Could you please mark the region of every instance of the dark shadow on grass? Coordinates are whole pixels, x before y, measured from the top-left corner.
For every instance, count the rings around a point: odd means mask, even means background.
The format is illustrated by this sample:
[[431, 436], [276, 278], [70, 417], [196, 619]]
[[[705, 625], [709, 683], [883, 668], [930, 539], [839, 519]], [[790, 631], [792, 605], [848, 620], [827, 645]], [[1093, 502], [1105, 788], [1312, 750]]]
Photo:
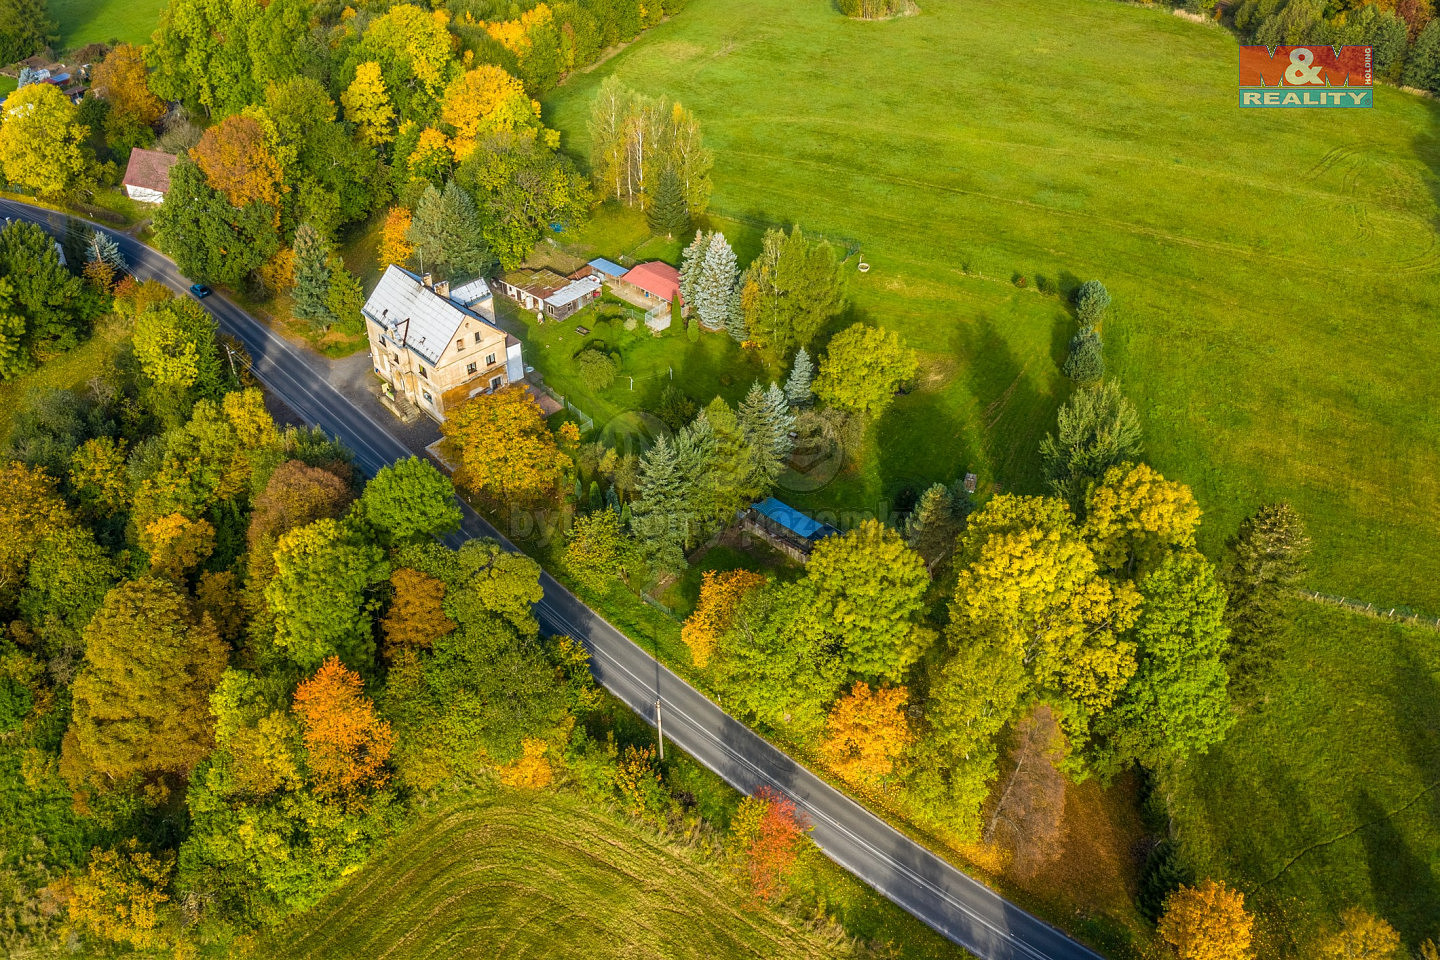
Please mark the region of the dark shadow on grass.
[[[1440, 934], [1440, 884], [1431, 865], [1419, 855], [1397, 826], [1395, 820], [1368, 791], [1362, 790], [1356, 805], [1356, 820], [1371, 825], [1359, 832], [1364, 847], [1371, 885], [1380, 913], [1397, 929], [1408, 944], [1416, 945], [1424, 939]], [[1423, 818], [1424, 813], [1412, 809], [1401, 814]]]
[[[976, 322], [958, 325], [953, 347], [977, 405], [976, 417], [981, 435], [978, 442], [991, 478], [1007, 492], [1041, 492], [1038, 456], [1039, 443], [1053, 424], [1058, 403], [1058, 374], [1048, 356], [1020, 357], [1013, 350], [991, 318], [982, 315]], [[1047, 389], [1041, 390], [1036, 385], [1048, 380]]]
[[[931, 484], [938, 482], [949, 483], [964, 473], [967, 466], [980, 458], [975, 437], [963, 427], [940, 395], [927, 392], [915, 392], [895, 399], [875, 423], [881, 496], [897, 509], [908, 509]], [[867, 505], [879, 515], [881, 504]]]

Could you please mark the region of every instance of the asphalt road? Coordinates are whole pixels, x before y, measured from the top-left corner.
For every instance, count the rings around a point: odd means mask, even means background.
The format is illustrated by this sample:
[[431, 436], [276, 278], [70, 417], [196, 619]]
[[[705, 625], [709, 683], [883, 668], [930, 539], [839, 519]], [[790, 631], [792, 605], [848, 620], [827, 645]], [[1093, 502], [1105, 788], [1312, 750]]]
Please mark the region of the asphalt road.
[[[544, 595], [535, 612], [544, 630], [580, 639], [590, 651], [595, 679], [654, 725], [658, 702], [665, 738], [747, 794], [766, 784], [788, 795], [813, 824], [812, 838], [830, 858], [931, 927], [984, 960], [1099, 960], [1100, 955], [1006, 900], [898, 832], [757, 735], [666, 668], [544, 572], [541, 578]], [[358, 408], [325, 381], [320, 359], [292, 346], [218, 293], [204, 300], [222, 330], [242, 342], [251, 355], [253, 375], [304, 419], [333, 435], [354, 452], [358, 467], [371, 475], [384, 465], [424, 451], [410, 451], [381, 423]], [[126, 236], [114, 234], [134, 274], [142, 280], [158, 279], [188, 297], [189, 282], [168, 258]], [[0, 199], [0, 215], [34, 220], [58, 236], [64, 229], [64, 215]], [[495, 528], [464, 505], [463, 535], [496, 539], [515, 549]]]

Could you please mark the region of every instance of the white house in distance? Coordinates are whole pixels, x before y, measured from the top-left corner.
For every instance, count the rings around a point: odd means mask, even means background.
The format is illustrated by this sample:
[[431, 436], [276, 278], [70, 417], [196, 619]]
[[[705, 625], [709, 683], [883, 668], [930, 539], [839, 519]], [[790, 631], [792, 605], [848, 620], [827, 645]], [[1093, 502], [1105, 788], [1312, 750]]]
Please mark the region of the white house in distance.
[[135, 148], [131, 152], [123, 182], [127, 196], [138, 201], [157, 204], [162, 203], [170, 186], [170, 170], [178, 160], [177, 156], [159, 151]]
[[436, 282], [391, 264], [363, 308], [374, 370], [390, 387], [395, 397], [404, 399], [437, 420], [445, 420], [445, 410], [481, 393], [489, 393], [525, 379], [520, 341], [499, 328], [494, 321], [493, 297], [487, 283], [481, 278], [451, 289], [447, 282]]

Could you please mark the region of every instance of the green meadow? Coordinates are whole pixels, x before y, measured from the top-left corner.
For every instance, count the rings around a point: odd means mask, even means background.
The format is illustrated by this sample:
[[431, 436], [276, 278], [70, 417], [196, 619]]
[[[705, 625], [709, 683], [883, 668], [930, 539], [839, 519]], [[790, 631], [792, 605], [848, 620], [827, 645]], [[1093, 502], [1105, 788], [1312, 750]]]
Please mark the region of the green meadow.
[[[1162, 472], [1192, 484], [1207, 513], [1206, 546], [1214, 549], [1260, 501], [1285, 497], [1302, 510], [1316, 539], [1315, 590], [1440, 611], [1440, 415], [1431, 368], [1440, 351], [1440, 256], [1435, 237], [1439, 105], [1382, 86], [1373, 110], [1240, 110], [1236, 105], [1236, 44], [1230, 34], [1149, 9], [1099, 0], [930, 0], [918, 16], [877, 23], [849, 22], [825, 1], [696, 0], [593, 72], [572, 77], [545, 105], [568, 150], [584, 158], [589, 101], [602, 78], [613, 72], [638, 91], [678, 99], [697, 113], [715, 157], [711, 222], [732, 237], [744, 263], [766, 227], [796, 222], [857, 252], [872, 269], [853, 275], [851, 317], [896, 328], [924, 354], [921, 389], [897, 401], [871, 433], [884, 439], [854, 472], [797, 503], [868, 511], [904, 488], [970, 471], [1009, 490], [1040, 490], [1036, 448], [1069, 388], [1057, 369], [1075, 325], [1063, 294], [1083, 279], [1102, 278], [1116, 299], [1103, 330], [1110, 369], [1140, 406], [1147, 426], [1147, 456]], [[632, 243], [627, 217], [604, 213], [584, 236], [600, 252], [625, 252]], [[604, 235], [607, 218], [619, 223], [613, 244]]]
[[160, 15], [167, 5], [168, 0], [48, 0], [49, 14], [59, 25], [60, 39], [57, 46], [61, 49], [74, 49], [90, 43], [116, 40], [136, 44], [148, 43], [151, 35], [157, 27]]

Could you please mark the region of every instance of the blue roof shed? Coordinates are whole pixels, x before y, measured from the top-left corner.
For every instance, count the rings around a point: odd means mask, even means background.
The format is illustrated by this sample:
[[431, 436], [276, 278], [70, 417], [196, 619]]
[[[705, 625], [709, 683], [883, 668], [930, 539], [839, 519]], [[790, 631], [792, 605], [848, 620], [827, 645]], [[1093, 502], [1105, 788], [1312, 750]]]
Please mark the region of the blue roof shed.
[[589, 265], [597, 271], [612, 279], [616, 279], [624, 275], [627, 271], [627, 269], [605, 258], [597, 258], [590, 261]]
[[821, 523], [774, 498], [767, 498], [753, 505], [755, 511], [801, 538], [807, 540], [816, 540], [840, 532], [831, 526]]

